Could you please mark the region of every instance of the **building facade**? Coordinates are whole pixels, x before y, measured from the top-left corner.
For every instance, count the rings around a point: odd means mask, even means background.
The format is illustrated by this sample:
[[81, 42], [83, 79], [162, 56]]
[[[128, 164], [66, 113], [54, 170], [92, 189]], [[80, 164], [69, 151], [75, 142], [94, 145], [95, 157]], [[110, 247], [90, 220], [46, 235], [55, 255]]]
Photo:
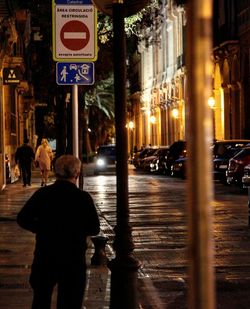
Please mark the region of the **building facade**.
[[249, 75], [250, 69], [249, 65], [250, 33], [250, 5], [249, 1], [239, 0], [241, 1], [234, 1], [216, 0], [214, 3], [214, 44], [213, 57], [214, 63], [213, 86], [213, 97], [215, 98], [214, 113], [215, 122], [214, 129], [215, 139], [250, 138], [249, 109], [250, 104], [249, 99]]
[[0, 182], [0, 189], [3, 189], [6, 183], [15, 181], [17, 177], [15, 166], [15, 152], [17, 147], [22, 143], [24, 138], [29, 138], [32, 146], [36, 144], [35, 137], [35, 119], [34, 114], [35, 108], [32, 84], [29, 79], [25, 54], [27, 52], [30, 36], [30, 16], [29, 11], [23, 9], [17, 10], [11, 5], [11, 1], [0, 0], [0, 92]]
[[140, 79], [140, 90], [132, 94], [130, 98], [132, 105], [132, 115], [131, 119], [134, 123], [134, 132], [132, 144], [138, 147], [142, 145], [169, 145], [175, 141], [185, 139], [185, 80], [186, 82], [184, 60], [186, 16], [183, 4], [178, 6], [172, 1], [164, 0], [152, 14], [152, 24], [148, 27], [142, 29], [141, 39], [138, 46], [137, 63], [133, 62], [133, 67]]
[[[186, 139], [186, 130], [188, 123], [188, 116], [186, 112], [186, 105], [188, 101], [188, 94], [186, 90], [185, 45], [186, 38], [185, 34], [186, 24], [185, 1], [164, 0], [159, 2], [159, 6], [153, 13], [152, 24], [141, 28], [141, 40], [139, 41], [137, 53], [132, 62], [134, 70], [139, 79], [139, 87], [131, 94], [130, 121], [134, 122], [133, 131], [129, 136], [130, 145], [169, 145], [180, 139]], [[213, 111], [213, 120], [214, 138], [218, 140], [237, 138], [250, 138], [250, 105], [249, 101], [250, 93], [249, 81], [250, 75], [249, 59], [250, 43], [250, 2], [243, 0], [236, 1], [214, 0], [213, 27], [213, 52], [211, 56], [213, 63], [213, 72], [211, 90], [211, 100], [209, 104]]]

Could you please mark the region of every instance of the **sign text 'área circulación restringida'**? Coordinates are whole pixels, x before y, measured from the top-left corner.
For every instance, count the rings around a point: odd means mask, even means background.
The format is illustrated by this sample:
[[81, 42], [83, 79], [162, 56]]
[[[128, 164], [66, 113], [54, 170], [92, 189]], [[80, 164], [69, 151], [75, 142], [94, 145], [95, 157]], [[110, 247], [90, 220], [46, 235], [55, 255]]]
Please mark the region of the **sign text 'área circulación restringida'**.
[[89, 62], [97, 60], [97, 15], [95, 7], [90, 0], [66, 1], [68, 0], [54, 0], [53, 5], [53, 57], [55, 61], [77, 61], [81, 62], [84, 61]]

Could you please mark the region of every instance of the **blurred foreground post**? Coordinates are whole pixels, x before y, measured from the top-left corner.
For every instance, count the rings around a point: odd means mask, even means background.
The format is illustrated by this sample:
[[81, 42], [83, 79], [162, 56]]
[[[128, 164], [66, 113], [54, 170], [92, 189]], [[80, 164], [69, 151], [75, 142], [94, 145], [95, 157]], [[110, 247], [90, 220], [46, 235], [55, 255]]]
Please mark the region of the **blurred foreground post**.
[[211, 23], [212, 7], [212, 0], [189, 0], [187, 7], [187, 40], [188, 44], [187, 53], [187, 101], [186, 103], [188, 111], [187, 117], [188, 129], [187, 141], [188, 151], [188, 204], [189, 226], [189, 241], [188, 245], [189, 255], [189, 309], [215, 309], [214, 280], [213, 257], [212, 222], [212, 208], [211, 203], [213, 199], [212, 177], [211, 168], [212, 155], [210, 151], [212, 139], [212, 117], [210, 109], [208, 105], [208, 99], [211, 94], [211, 88], [212, 66], [211, 58], [212, 52], [212, 27]]

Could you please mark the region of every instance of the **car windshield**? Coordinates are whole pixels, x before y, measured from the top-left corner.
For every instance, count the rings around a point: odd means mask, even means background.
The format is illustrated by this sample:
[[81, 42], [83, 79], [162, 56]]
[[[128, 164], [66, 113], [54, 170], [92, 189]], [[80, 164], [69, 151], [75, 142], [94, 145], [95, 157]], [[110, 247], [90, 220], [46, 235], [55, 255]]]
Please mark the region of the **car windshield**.
[[234, 159], [239, 160], [248, 156], [250, 156], [250, 148], [245, 148], [243, 149], [237, 154], [233, 157]]
[[172, 155], [177, 154], [183, 151], [186, 147], [186, 142], [184, 141], [178, 141], [176, 142], [175, 142], [171, 145], [169, 149], [169, 153], [174, 154]]
[[147, 152], [146, 156], [150, 156], [155, 154], [158, 150], [156, 149], [151, 149], [151, 150]]
[[168, 153], [169, 151], [169, 149], [167, 148], [162, 148], [158, 149], [157, 155], [164, 155]]
[[101, 147], [98, 149], [98, 153], [99, 155], [108, 156], [114, 156], [115, 154], [115, 148], [114, 146], [112, 147]]
[[222, 157], [226, 159], [232, 158], [234, 156], [243, 149], [239, 148], [228, 148], [230, 149], [226, 149], [223, 154], [219, 155], [219, 154], [216, 156], [217, 158]]
[[150, 148], [146, 148], [140, 152], [139, 156], [140, 158], [144, 158], [146, 156], [151, 155], [152, 152], [156, 150], [151, 148]]
[[213, 153], [215, 157], [223, 157], [229, 155], [230, 151], [235, 151], [235, 155], [237, 152], [236, 150], [240, 151], [241, 148], [245, 146], [245, 143], [237, 142], [221, 142], [217, 143], [216, 143], [213, 148]]

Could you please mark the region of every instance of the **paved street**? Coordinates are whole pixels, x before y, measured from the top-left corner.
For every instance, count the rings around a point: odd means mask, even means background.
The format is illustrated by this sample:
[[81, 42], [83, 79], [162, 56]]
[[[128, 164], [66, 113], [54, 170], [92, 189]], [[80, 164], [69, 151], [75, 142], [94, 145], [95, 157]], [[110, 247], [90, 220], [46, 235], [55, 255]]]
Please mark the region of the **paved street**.
[[[187, 229], [187, 216], [185, 206], [186, 193], [185, 188], [185, 181], [168, 177], [148, 175], [135, 171], [130, 165], [130, 176], [129, 180], [130, 192], [130, 221], [133, 228], [133, 238], [135, 245], [135, 255], [142, 263], [142, 267], [139, 272], [139, 282], [138, 287], [140, 303], [140, 307], [144, 309], [183, 309], [187, 308], [187, 284], [188, 280], [186, 251]], [[247, 195], [237, 189], [215, 184], [214, 220], [215, 257], [217, 292], [217, 308], [229, 309], [240, 308], [249, 308], [250, 298], [250, 231], [248, 227], [247, 208]], [[16, 214], [25, 201], [39, 186], [39, 180], [35, 177], [32, 187], [23, 188], [20, 183], [9, 185], [0, 195], [0, 309], [23, 309], [29, 308], [32, 294], [28, 282], [33, 245], [33, 236], [17, 226], [15, 220]], [[110, 238], [105, 249], [109, 258], [113, 257], [112, 245], [113, 237], [113, 229], [116, 219], [116, 202], [115, 185], [116, 179], [114, 175], [106, 175], [94, 176], [87, 169], [84, 184], [84, 189], [90, 192], [94, 199], [101, 217], [102, 232]], [[86, 309], [108, 308], [110, 276], [107, 267], [96, 267], [89, 265], [88, 274], [88, 283], [85, 301]], [[89, 242], [88, 262], [93, 253], [93, 246]]]
[[[143, 308], [187, 308], [186, 302], [187, 286], [187, 266], [186, 251], [187, 229], [187, 215], [185, 207], [186, 192], [185, 187], [185, 181], [164, 176], [148, 175], [135, 171], [130, 167], [130, 176], [129, 180], [130, 190], [130, 221], [133, 228], [133, 237], [135, 245], [135, 255], [142, 262], [143, 266], [139, 274], [140, 302]], [[240, 308], [249, 308], [250, 298], [250, 231], [247, 219], [247, 195], [236, 188], [231, 188], [217, 183], [215, 187], [214, 216], [215, 260], [216, 266], [217, 292], [217, 308], [229, 309]], [[103, 215], [110, 225], [114, 228], [116, 215], [115, 196], [115, 176], [99, 176], [85, 178], [85, 189], [90, 191]]]

